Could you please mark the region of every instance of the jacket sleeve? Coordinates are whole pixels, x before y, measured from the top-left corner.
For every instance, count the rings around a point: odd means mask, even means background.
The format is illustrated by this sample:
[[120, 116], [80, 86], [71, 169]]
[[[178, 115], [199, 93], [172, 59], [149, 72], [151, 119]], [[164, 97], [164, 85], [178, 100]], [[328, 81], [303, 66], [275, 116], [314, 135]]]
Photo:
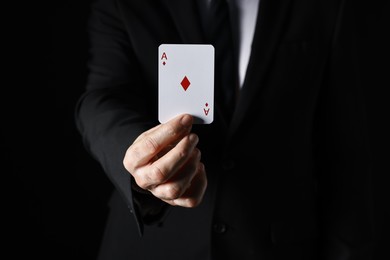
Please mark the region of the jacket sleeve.
[[156, 125], [156, 101], [153, 97], [157, 94], [145, 78], [134, 53], [115, 1], [97, 0], [92, 6], [87, 28], [88, 38], [88, 56], [86, 90], [79, 100], [75, 109], [75, 118], [77, 127], [82, 136], [85, 147], [100, 164], [108, 177], [122, 196], [129, 208], [129, 214], [133, 213], [142, 235], [144, 221], [152, 223], [151, 219], [142, 219], [140, 204], [146, 198], [147, 203], [152, 202], [151, 206], [162, 207], [161, 202], [145, 194], [139, 194], [133, 191], [131, 175], [126, 171], [123, 165], [124, 156], [127, 149], [142, 132]]
[[319, 143], [318, 150], [319, 162], [318, 166], [319, 170], [320, 212], [324, 236], [322, 258], [328, 260], [368, 260], [372, 258], [373, 220], [371, 180], [370, 152], [366, 122], [366, 112], [362, 82], [359, 78], [361, 74], [358, 57], [356, 18], [351, 1], [342, 1], [332, 43], [332, 49], [324, 79], [324, 86], [322, 90], [320, 112], [321, 124], [319, 124]]

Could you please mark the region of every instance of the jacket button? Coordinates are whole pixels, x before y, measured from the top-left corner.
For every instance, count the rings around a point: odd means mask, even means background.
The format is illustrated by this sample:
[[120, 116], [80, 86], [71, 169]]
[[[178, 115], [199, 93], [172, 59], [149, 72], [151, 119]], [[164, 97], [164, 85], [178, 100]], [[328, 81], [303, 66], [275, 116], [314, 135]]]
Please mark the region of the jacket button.
[[227, 228], [227, 226], [223, 223], [216, 223], [213, 225], [213, 229], [215, 233], [222, 234], [226, 232]]

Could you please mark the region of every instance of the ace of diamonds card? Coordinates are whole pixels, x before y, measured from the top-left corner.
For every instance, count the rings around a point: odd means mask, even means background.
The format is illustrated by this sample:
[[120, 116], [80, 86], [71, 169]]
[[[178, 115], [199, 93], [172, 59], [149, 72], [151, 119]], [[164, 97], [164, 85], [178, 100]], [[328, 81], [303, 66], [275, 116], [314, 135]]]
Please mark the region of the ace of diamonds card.
[[158, 115], [160, 123], [164, 123], [176, 116], [185, 113], [191, 114], [194, 118], [194, 124], [208, 124], [212, 123], [214, 114], [214, 46], [206, 44], [163, 44], [159, 46], [158, 53]]

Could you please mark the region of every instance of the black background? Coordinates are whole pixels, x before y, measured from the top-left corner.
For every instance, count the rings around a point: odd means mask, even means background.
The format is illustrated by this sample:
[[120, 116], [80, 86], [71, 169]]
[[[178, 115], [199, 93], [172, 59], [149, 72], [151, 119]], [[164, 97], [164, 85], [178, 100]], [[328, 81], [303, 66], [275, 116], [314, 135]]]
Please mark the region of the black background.
[[[38, 98], [35, 100], [51, 100], [38, 104], [29, 110], [11, 117], [11, 122], [19, 129], [6, 128], [4, 132], [6, 166], [12, 177], [12, 188], [10, 204], [12, 222], [6, 223], [11, 232], [8, 238], [10, 251], [15, 257], [36, 255], [41, 259], [95, 259], [107, 213], [106, 205], [112, 186], [97, 163], [84, 150], [80, 137], [75, 128], [73, 115], [75, 102], [83, 90], [85, 81], [86, 42], [85, 27], [89, 1], [59, 1], [51, 6], [52, 10], [48, 11], [49, 36], [43, 51], [47, 56], [47, 69], [40, 84], [47, 81], [47, 89], [41, 89], [45, 99]], [[356, 5], [359, 16], [359, 47], [362, 72], [368, 106], [370, 141], [372, 149], [375, 208], [375, 260], [390, 259], [388, 247], [390, 227], [390, 191], [389, 187], [390, 176], [389, 137], [390, 129], [388, 125], [390, 108], [388, 97], [390, 85], [389, 46], [390, 18], [388, 1], [366, 1], [367, 5], [362, 2]], [[26, 104], [30, 104], [28, 96], [24, 96]], [[16, 133], [19, 137], [17, 141], [12, 138]], [[21, 116], [26, 120], [18, 121]], [[25, 132], [26, 127], [31, 130]]]

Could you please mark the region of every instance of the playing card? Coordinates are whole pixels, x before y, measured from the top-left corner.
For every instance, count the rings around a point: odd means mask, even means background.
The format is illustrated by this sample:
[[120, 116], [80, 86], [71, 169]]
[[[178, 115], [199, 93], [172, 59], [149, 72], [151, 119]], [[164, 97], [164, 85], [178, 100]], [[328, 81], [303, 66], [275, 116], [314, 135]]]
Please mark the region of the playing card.
[[163, 44], [159, 46], [158, 55], [158, 60], [159, 64], [158, 69], [158, 94], [159, 120], [162, 124], [180, 114], [187, 113], [193, 115], [195, 124], [208, 124], [212, 123], [214, 114], [214, 46], [206, 44]]

